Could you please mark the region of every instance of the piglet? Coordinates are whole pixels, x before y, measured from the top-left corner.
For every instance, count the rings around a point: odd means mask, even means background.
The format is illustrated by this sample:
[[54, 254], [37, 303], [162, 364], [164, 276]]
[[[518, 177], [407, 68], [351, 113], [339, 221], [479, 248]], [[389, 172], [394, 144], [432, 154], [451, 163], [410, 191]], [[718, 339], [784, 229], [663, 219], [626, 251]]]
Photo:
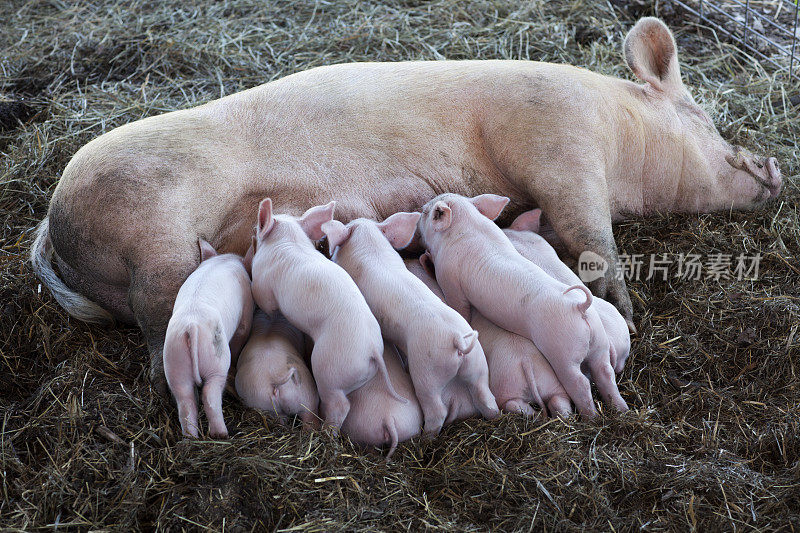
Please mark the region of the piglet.
[[201, 239], [199, 243], [201, 258], [201, 264], [185, 281], [178, 292], [167, 329], [163, 353], [165, 374], [169, 388], [176, 400], [182, 432], [185, 436], [197, 437], [199, 433], [198, 410], [194, 388], [202, 386], [202, 398], [209, 425], [209, 434], [213, 437], [226, 437], [228, 433], [222, 413], [222, 395], [231, 363], [249, 333], [254, 308], [247, 266], [252, 258], [250, 254], [244, 259], [234, 254], [218, 255], [210, 244]]
[[350, 437], [353, 441], [366, 446], [375, 446], [390, 445], [387, 460], [393, 455], [398, 443], [419, 435], [423, 421], [420, 405], [416, 399], [414, 388], [410, 377], [403, 368], [397, 349], [389, 343], [384, 344], [383, 358], [394, 390], [406, 398], [408, 402], [400, 402], [392, 394], [379, 376], [372, 378], [367, 384], [350, 394], [350, 410], [342, 426], [342, 432]]
[[381, 327], [384, 336], [398, 346], [407, 357], [409, 370], [424, 416], [424, 430], [430, 436], [438, 434], [448, 417], [448, 408], [443, 399], [443, 390], [452, 382], [460, 383], [466, 388], [475, 407], [487, 418], [496, 417], [499, 413], [496, 402], [488, 386], [488, 367], [476, 333], [464, 318], [434, 295], [424, 284], [406, 269], [402, 259], [395, 250], [406, 246], [414, 236], [420, 213], [396, 213], [380, 223], [362, 218], [356, 219], [345, 225], [337, 221], [326, 222], [322, 227], [334, 252], [333, 260], [351, 275]]
[[408, 401], [396, 393], [392, 387], [383, 358], [383, 341], [379, 325], [352, 279], [344, 270], [317, 251], [312, 241], [323, 238], [321, 225], [333, 219], [334, 202], [309, 209], [300, 217], [273, 214], [271, 198], [266, 198], [259, 206], [253, 265], [253, 295], [258, 306], [270, 315], [279, 310], [294, 325], [313, 339], [314, 345], [311, 356], [312, 371], [317, 383], [323, 419], [337, 433], [350, 409], [349, 394], [358, 389], [379, 373], [393, 397], [403, 402]]
[[552, 416], [568, 416], [572, 411], [569, 397], [556, 376], [551, 366], [538, 349], [529, 339], [506, 330], [496, 325], [474, 309], [472, 309], [471, 325], [479, 332], [489, 367], [489, 379], [490, 387], [502, 409], [507, 412], [515, 412], [534, 417], [535, 413], [529, 403], [534, 403], [542, 408], [546, 408]]
[[[489, 321], [473, 308], [471, 312], [471, 324], [479, 333], [489, 369], [489, 386], [501, 409], [507, 412], [515, 412], [533, 416], [536, 412], [530, 407], [531, 402], [548, 409], [551, 415], [566, 416], [572, 412], [569, 397], [558, 380], [550, 365], [541, 353], [529, 339], [503, 329]], [[426, 253], [417, 260], [406, 260], [406, 267], [438, 296], [445, 299], [433, 275], [434, 270], [430, 255]]]
[[305, 341], [303, 334], [279, 314], [271, 317], [258, 310], [253, 319], [250, 336], [239, 357], [235, 381], [236, 392], [246, 406], [273, 414], [283, 422], [289, 417], [298, 415], [306, 428], [312, 428], [316, 426], [319, 399], [314, 379], [304, 361]]
[[459, 195], [448, 193], [436, 197], [425, 205], [419, 224], [421, 239], [430, 253], [436, 269], [436, 277], [448, 303], [466, 318], [470, 318], [470, 304], [494, 324], [532, 340], [546, 358], [581, 414], [591, 417], [596, 415], [589, 380], [581, 370], [582, 365], [587, 365], [604, 399], [620, 410], [627, 410], [627, 405], [619, 394], [610, 362], [612, 349], [597, 312], [591, 308], [592, 295], [583, 285], [568, 286], [554, 279], [519, 254], [501, 229], [492, 222], [507, 204], [509, 198], [488, 194], [469, 199]]
[[[521, 214], [514, 221], [509, 228], [503, 230], [515, 248], [522, 256], [538, 266], [553, 278], [567, 285], [583, 284], [580, 278], [564, 263], [560, 260], [554, 248], [539, 234], [541, 210], [535, 209]], [[616, 307], [602, 298], [594, 297], [593, 304], [597, 311], [609, 340], [613, 346], [611, 363], [616, 373], [621, 373], [624, 367], [625, 362], [629, 355], [631, 346], [629, 329], [625, 320]]]

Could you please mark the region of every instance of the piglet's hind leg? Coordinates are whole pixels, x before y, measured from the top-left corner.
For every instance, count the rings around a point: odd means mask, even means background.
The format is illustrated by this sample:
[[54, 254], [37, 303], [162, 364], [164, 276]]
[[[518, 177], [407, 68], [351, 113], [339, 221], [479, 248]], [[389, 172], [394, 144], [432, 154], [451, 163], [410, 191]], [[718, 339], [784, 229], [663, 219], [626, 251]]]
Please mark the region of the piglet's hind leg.
[[216, 374], [206, 379], [203, 388], [203, 400], [204, 408], [209, 425], [209, 433], [211, 437], [218, 438], [223, 438], [228, 436], [228, 434], [222, 411], [222, 398], [223, 392], [226, 382], [226, 376], [223, 374]]
[[195, 398], [193, 384], [175, 395], [177, 404], [178, 412], [182, 433], [184, 436], [197, 438], [199, 435], [198, 414], [198, 410]]
[[591, 374], [597, 388], [604, 400], [612, 405], [618, 410], [623, 412], [628, 410], [628, 406], [620, 394], [616, 383], [614, 370], [607, 358], [602, 358], [598, 357], [590, 361]]
[[337, 435], [350, 410], [350, 401], [342, 390], [330, 390], [326, 391], [320, 390], [320, 394], [324, 418], [326, 426], [330, 427], [335, 435]]

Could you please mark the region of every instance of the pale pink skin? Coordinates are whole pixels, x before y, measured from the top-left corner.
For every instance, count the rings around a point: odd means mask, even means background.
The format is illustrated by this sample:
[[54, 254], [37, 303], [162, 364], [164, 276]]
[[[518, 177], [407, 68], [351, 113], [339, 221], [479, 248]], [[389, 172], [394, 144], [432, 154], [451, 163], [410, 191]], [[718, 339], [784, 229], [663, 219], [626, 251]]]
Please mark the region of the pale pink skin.
[[[548, 409], [551, 415], [566, 416], [572, 413], [569, 397], [561, 385], [550, 365], [533, 343], [528, 339], [499, 327], [472, 308], [471, 324], [479, 333], [489, 369], [489, 385], [500, 407], [507, 412], [514, 412], [534, 416], [535, 412], [530, 406], [531, 402]], [[418, 260], [406, 260], [406, 268], [421, 280], [439, 297], [444, 301], [444, 296], [436, 280], [431, 274], [433, 267], [429, 262], [429, 256], [424, 255]], [[422, 265], [428, 263], [428, 270]]]
[[[508, 229], [503, 230], [515, 248], [522, 256], [538, 266], [553, 278], [569, 286], [583, 283], [579, 277], [564, 263], [560, 260], [555, 250], [542, 236], [538, 235], [541, 210], [534, 209], [518, 216]], [[614, 306], [602, 298], [594, 297], [592, 305], [596, 308], [610, 342], [614, 346], [611, 363], [616, 373], [620, 374], [630, 353], [631, 342], [629, 330], [624, 318]]]
[[345, 225], [336, 220], [322, 225], [331, 246], [336, 249], [332, 259], [352, 277], [380, 325], [384, 336], [398, 346], [408, 358], [408, 368], [425, 418], [424, 431], [431, 436], [438, 434], [448, 417], [448, 409], [443, 397], [443, 391], [452, 381], [460, 382], [466, 387], [476, 409], [488, 418], [495, 418], [500, 412], [489, 388], [487, 364], [476, 333], [464, 318], [434, 295], [423, 283], [407, 270], [402, 259], [394, 249], [406, 246], [414, 235], [419, 213], [397, 213], [381, 223], [366, 219], [357, 219]]
[[239, 357], [235, 381], [236, 391], [243, 403], [249, 407], [261, 410], [283, 422], [295, 415], [300, 417], [305, 427], [312, 428], [316, 426], [319, 402], [319, 397], [314, 379], [304, 360], [305, 340], [302, 333], [279, 314], [271, 317], [258, 310], [253, 319], [250, 336]]
[[551, 366], [535, 345], [528, 339], [497, 326], [473, 308], [471, 324], [480, 334], [489, 367], [490, 387], [502, 409], [507, 412], [520, 413], [534, 417], [536, 413], [530, 404], [534, 403], [554, 416], [569, 416], [572, 411], [569, 397], [556, 376]]
[[394, 454], [397, 444], [420, 434], [423, 418], [422, 411], [415, 395], [415, 390], [409, 375], [403, 368], [399, 355], [395, 347], [387, 342], [384, 348], [383, 359], [394, 390], [408, 400], [405, 404], [392, 395], [381, 377], [377, 376], [349, 396], [351, 407], [341, 429], [343, 433], [351, 438], [354, 442], [367, 446], [377, 446], [390, 445], [387, 460]]
[[436, 270], [436, 277], [448, 304], [469, 319], [471, 305], [497, 325], [532, 340], [545, 356], [580, 413], [588, 418], [596, 415], [589, 379], [581, 372], [581, 366], [586, 364], [602, 396], [619, 410], [627, 410], [627, 405], [618, 392], [610, 359], [611, 347], [599, 316], [590, 306], [583, 315], [579, 308], [587, 302], [587, 296], [577, 289], [565, 293], [568, 286], [552, 278], [517, 252], [502, 230], [493, 223], [509, 199], [488, 193], [469, 199], [459, 195], [448, 193], [436, 197], [424, 206], [419, 225], [421, 239], [429, 251]]
[[300, 217], [272, 214], [272, 202], [268, 197], [260, 204], [253, 269], [253, 296], [259, 307], [269, 315], [279, 310], [292, 324], [312, 338], [314, 342], [311, 358], [312, 371], [316, 380], [324, 422], [336, 433], [350, 410], [348, 395], [363, 386], [379, 372], [388, 380], [382, 356], [383, 342], [379, 325], [351, 277], [341, 268], [316, 250], [312, 241], [322, 239], [321, 224], [332, 220], [334, 203], [311, 208]]
[[235, 361], [250, 329], [254, 306], [250, 288], [250, 279], [242, 258], [233, 254], [217, 255], [208, 243], [201, 241], [201, 263], [180, 288], [167, 329], [163, 358], [167, 384], [176, 400], [183, 436], [199, 437], [198, 409], [194, 388], [202, 386], [203, 403], [209, 426], [209, 434], [213, 437], [224, 437], [228, 435], [222, 411], [222, 396], [231, 363]]

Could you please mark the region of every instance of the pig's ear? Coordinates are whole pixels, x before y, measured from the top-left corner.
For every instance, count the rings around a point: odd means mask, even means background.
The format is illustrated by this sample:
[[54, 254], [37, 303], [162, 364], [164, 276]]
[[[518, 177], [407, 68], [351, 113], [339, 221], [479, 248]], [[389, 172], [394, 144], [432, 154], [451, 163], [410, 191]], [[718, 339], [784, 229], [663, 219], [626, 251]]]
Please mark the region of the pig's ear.
[[421, 265], [428, 275], [435, 279], [436, 278], [435, 273], [435, 269], [431, 254], [427, 251], [419, 257], [419, 261]]
[[280, 387], [292, 380], [296, 385], [299, 381], [296, 368], [297, 367], [291, 367], [285, 375], [273, 384], [273, 396], [275, 397], [279, 396]]
[[510, 200], [508, 197], [491, 194], [484, 194], [471, 198], [470, 200], [475, 206], [479, 212], [491, 220], [495, 220], [500, 214]]
[[336, 203], [333, 201], [325, 205], [316, 206], [309, 209], [299, 219], [300, 225], [311, 240], [316, 241], [320, 240], [324, 235], [321, 226], [327, 222], [333, 220], [333, 215]]
[[626, 62], [633, 73], [642, 81], [661, 91], [670, 92], [681, 89], [682, 85], [675, 40], [669, 28], [659, 19], [652, 17], [646, 17], [639, 20], [626, 36], [624, 43], [624, 54]]
[[523, 213], [516, 218], [509, 227], [509, 229], [517, 231], [528, 231], [538, 233], [540, 226], [541, 209], [537, 208]]
[[206, 260], [217, 255], [216, 251], [210, 243], [201, 238], [198, 239], [198, 244], [200, 251], [201, 258], [201, 262]]
[[243, 259], [243, 263], [247, 272], [252, 276], [252, 263], [255, 252], [256, 240], [255, 236], [252, 236], [251, 244], [246, 253]]
[[432, 208], [431, 213], [432, 224], [434, 231], [442, 231], [448, 228], [452, 222], [452, 209], [443, 201], [437, 201]]
[[259, 240], [264, 238], [272, 229], [274, 225], [273, 206], [271, 198], [266, 198], [259, 203], [258, 217], [257, 232], [256, 234]]
[[344, 225], [344, 224], [337, 220], [331, 220], [321, 224], [321, 230], [328, 239], [329, 249], [329, 255], [332, 255], [336, 247], [341, 246], [344, 242], [348, 240], [352, 232], [352, 228]]
[[422, 213], [415, 212], [411, 213], [407, 212], [399, 212], [392, 215], [382, 222], [377, 225], [390, 243], [396, 249], [402, 249], [409, 245], [415, 234], [418, 222]]

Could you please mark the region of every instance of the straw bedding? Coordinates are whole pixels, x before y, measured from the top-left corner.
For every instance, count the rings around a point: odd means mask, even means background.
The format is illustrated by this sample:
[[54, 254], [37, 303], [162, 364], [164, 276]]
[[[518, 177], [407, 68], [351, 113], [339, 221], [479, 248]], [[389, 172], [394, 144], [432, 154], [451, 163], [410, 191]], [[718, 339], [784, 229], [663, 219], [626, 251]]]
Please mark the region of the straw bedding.
[[[795, 530], [800, 527], [800, 228], [798, 210], [798, 86], [759, 67], [733, 45], [716, 39], [666, 2], [492, 1], [307, 2], [238, 0], [215, 2], [93, 0], [79, 3], [10, 1], [0, 4], [0, 321], [0, 529], [172, 529], [443, 530], [687, 530]], [[312, 434], [277, 425], [226, 396], [225, 412], [232, 438], [224, 441], [182, 441], [173, 405], [152, 392], [147, 382], [147, 352], [138, 330], [92, 328], [65, 315], [24, 263], [34, 226], [43, 216], [61, 171], [77, 148], [111, 128], [147, 116], [194, 105], [310, 67], [344, 61], [461, 58], [519, 58], [573, 63], [610, 75], [630, 77], [620, 56], [622, 37], [638, 16], [660, 14], [677, 34], [685, 80], [728, 140], [779, 158], [786, 180], [780, 199], [756, 211], [653, 217], [614, 226], [622, 254], [762, 254], [758, 281], [646, 277], [629, 283], [639, 332], [618, 386], [633, 410], [625, 415], [605, 413], [597, 423], [576, 419], [533, 422], [511, 415], [496, 421], [471, 420], [450, 426], [434, 442], [417, 439], [401, 446], [391, 461], [320, 432]]]

